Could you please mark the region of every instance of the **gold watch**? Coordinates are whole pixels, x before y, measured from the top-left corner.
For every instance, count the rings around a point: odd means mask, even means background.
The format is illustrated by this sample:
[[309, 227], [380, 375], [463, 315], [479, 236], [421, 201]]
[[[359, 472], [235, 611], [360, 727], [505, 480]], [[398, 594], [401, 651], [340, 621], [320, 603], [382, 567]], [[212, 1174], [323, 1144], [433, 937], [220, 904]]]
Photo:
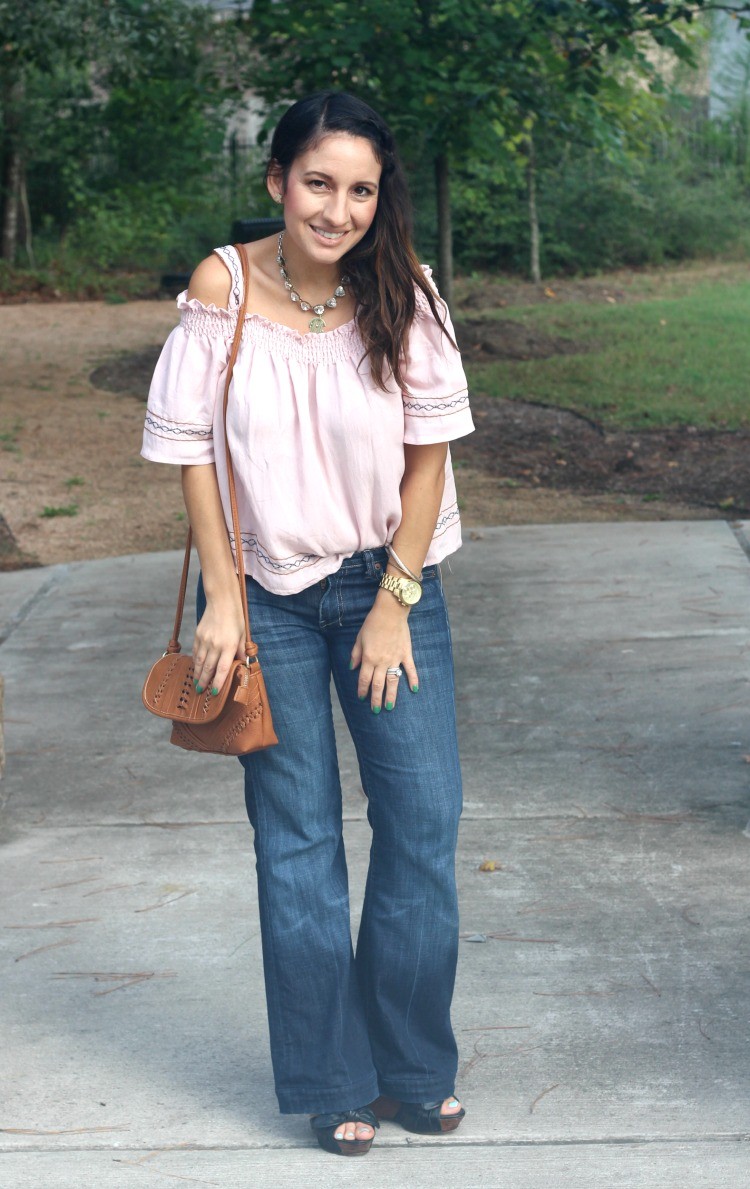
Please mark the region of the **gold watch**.
[[410, 607], [416, 604], [422, 596], [422, 587], [418, 582], [402, 577], [384, 573], [379, 584], [380, 588], [390, 591], [403, 607]]

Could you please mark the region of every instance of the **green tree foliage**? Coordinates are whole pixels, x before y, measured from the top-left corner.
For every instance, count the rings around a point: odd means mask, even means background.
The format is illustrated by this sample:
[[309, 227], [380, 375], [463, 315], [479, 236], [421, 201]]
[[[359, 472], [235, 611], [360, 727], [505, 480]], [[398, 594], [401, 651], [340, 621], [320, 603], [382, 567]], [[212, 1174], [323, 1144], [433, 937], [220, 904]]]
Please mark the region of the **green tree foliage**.
[[180, 249], [175, 227], [198, 222], [216, 205], [223, 181], [223, 142], [226, 123], [226, 96], [220, 74], [219, 40], [205, 10], [180, 0], [160, 0], [156, 3], [117, 0], [114, 39], [118, 51], [107, 64], [100, 86], [103, 98], [98, 110], [93, 145], [96, 154], [85, 162], [87, 192], [75, 218], [75, 241], [103, 266], [137, 260], [148, 254], [158, 260]]
[[11, 261], [15, 255], [19, 224], [23, 224], [27, 242], [30, 236], [26, 180], [29, 146], [37, 129], [34, 117], [38, 115], [34, 85], [37, 79], [58, 79], [63, 62], [70, 77], [78, 76], [86, 61], [88, 45], [96, 19], [96, 0], [30, 0], [22, 5], [10, 0], [0, 0], [0, 111], [2, 115], [2, 190], [3, 196], [2, 257]]
[[[231, 201], [224, 144], [227, 112], [250, 90], [269, 104], [269, 127], [288, 102], [314, 89], [345, 88], [372, 102], [392, 122], [414, 177], [420, 239], [437, 248], [442, 290], [450, 298], [452, 270], [451, 196], [459, 233], [455, 238], [462, 265], [513, 263], [532, 257], [532, 268], [597, 264], [583, 233], [575, 235], [583, 208], [589, 229], [595, 225], [594, 198], [612, 208], [601, 229], [623, 259], [634, 225], [627, 213], [659, 207], [649, 188], [666, 185], [666, 107], [656, 94], [661, 84], [652, 47], [690, 63], [696, 17], [710, 9], [725, 9], [746, 29], [750, 2], [719, 4], [707, 0], [331, 0], [324, 8], [307, 0], [238, 0], [235, 19], [216, 22], [214, 8], [192, 0], [0, 0], [0, 153], [3, 254], [6, 260], [32, 259], [32, 226], [39, 256], [53, 249], [97, 268], [160, 263], [187, 265], [226, 229]], [[727, 175], [691, 178], [693, 142], [681, 155], [673, 184], [729, 186], [732, 211], [740, 197]], [[672, 190], [671, 210], [681, 209], [669, 250], [676, 253], [680, 235], [695, 227], [697, 198]], [[747, 109], [733, 126], [747, 181]], [[438, 237], [428, 196], [438, 192]]]
[[504, 120], [510, 97], [518, 94], [524, 87], [521, 48], [525, 35], [520, 19], [527, 5], [524, 0], [360, 0], [333, 0], [322, 21], [319, 7], [307, 0], [256, 0], [248, 26], [261, 59], [253, 75], [253, 86], [276, 108], [310, 91], [332, 87], [350, 91], [368, 100], [388, 118], [412, 162], [424, 156], [432, 163], [439, 205], [439, 247], [441, 284], [448, 301], [452, 274], [449, 187], [451, 162], [457, 155], [468, 156], [484, 152]]
[[[612, 63], [621, 58], [640, 71], [648, 70], [647, 46], [655, 44], [684, 59], [690, 58], [690, 40], [684, 29], [700, 11], [718, 6], [705, 0], [383, 0], [333, 0], [324, 11], [310, 0], [257, 0], [247, 23], [260, 58], [253, 75], [254, 88], [276, 107], [310, 91], [332, 87], [349, 90], [372, 102], [390, 120], [411, 157], [425, 154], [432, 163], [437, 189], [439, 270], [442, 289], [449, 302], [452, 286], [450, 180], [453, 167], [490, 161], [499, 156], [525, 156], [528, 170], [535, 126], [565, 121], [578, 126], [599, 118], [598, 108], [590, 102], [612, 79]], [[727, 5], [741, 22], [750, 5]]]
[[222, 167], [222, 145], [226, 120], [227, 92], [223, 79], [223, 41], [210, 10], [185, 0], [28, 0], [21, 6], [13, 0], [0, 0], [0, 45], [3, 184], [3, 258], [13, 261], [19, 241], [31, 250], [31, 224], [53, 227], [96, 266], [163, 255], [175, 237], [175, 222], [198, 220], [215, 206]]

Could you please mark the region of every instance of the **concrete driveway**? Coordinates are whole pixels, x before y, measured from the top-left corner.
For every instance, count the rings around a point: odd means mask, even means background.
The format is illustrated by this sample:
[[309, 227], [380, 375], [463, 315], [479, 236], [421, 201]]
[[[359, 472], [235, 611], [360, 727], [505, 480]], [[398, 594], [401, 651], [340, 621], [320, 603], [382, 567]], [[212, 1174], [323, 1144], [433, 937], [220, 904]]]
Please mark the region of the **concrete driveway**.
[[[722, 1189], [750, 1183], [748, 987], [750, 570], [742, 527], [716, 521], [476, 529], [445, 573], [456, 651], [465, 802], [458, 857], [463, 934], [453, 1018], [461, 1050], [460, 1092], [469, 1115], [453, 1136], [422, 1139], [384, 1122], [370, 1156], [354, 1165], [319, 1151], [305, 1118], [277, 1115], [267, 1042], [252, 848], [237, 761], [188, 755], [166, 745], [167, 728], [140, 708], [140, 687], [148, 663], [167, 642], [180, 563], [177, 554], [141, 555], [0, 575], [1, 673], [5, 676], [7, 769], [0, 784], [5, 1026], [0, 1181], [5, 1189], [123, 1189], [143, 1185], [429, 1187], [533, 1189]], [[370, 833], [353, 753], [341, 731], [346, 825], [356, 930]]]

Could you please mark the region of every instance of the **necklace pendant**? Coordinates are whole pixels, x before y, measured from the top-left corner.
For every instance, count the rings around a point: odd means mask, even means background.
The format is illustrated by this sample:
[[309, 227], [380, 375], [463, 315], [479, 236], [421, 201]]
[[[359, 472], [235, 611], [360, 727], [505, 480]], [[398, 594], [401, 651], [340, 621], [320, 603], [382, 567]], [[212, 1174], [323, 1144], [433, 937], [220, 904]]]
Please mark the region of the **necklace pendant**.
[[283, 252], [283, 240], [284, 232], [279, 233], [276, 259], [284, 286], [292, 302], [299, 307], [300, 311], [306, 313], [312, 310], [315, 315], [309, 322], [309, 331], [313, 333], [323, 333], [326, 329], [326, 324], [323, 316], [327, 309], [337, 308], [338, 300], [346, 296], [345, 286], [349, 283], [349, 276], [342, 276], [331, 297], [322, 303], [314, 304], [304, 300], [295, 288], [287, 270]]

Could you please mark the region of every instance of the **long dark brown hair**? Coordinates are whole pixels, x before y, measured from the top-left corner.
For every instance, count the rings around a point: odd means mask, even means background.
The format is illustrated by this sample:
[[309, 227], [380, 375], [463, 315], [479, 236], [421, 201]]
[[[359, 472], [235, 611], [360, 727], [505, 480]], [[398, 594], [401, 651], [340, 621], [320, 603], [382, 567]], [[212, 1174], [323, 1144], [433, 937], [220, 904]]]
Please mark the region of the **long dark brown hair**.
[[294, 160], [320, 141], [326, 134], [343, 133], [368, 140], [382, 169], [375, 217], [365, 236], [342, 259], [342, 270], [350, 277], [352, 292], [357, 304], [356, 321], [375, 382], [384, 389], [389, 370], [398, 385], [403, 388], [404, 348], [416, 311], [415, 287], [422, 291], [438, 324], [444, 326], [437, 302], [417, 258], [412, 241], [412, 208], [404, 171], [396, 149], [394, 138], [386, 122], [363, 101], [345, 92], [324, 91], [304, 98], [287, 110], [274, 131], [266, 173], [267, 177], [281, 169], [285, 185]]

